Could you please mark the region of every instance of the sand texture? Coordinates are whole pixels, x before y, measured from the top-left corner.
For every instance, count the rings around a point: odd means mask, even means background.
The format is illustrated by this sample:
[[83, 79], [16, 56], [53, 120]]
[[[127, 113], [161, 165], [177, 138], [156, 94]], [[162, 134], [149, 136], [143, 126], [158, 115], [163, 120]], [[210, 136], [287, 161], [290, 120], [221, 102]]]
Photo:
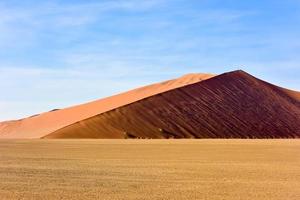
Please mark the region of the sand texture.
[[225, 140], [6, 140], [0, 140], [0, 199], [7, 199], [11, 200], [18, 199], [28, 200], [41, 199], [68, 199], [141, 200], [166, 199], [183, 200], [187, 199], [218, 200], [300, 200], [300, 140]]

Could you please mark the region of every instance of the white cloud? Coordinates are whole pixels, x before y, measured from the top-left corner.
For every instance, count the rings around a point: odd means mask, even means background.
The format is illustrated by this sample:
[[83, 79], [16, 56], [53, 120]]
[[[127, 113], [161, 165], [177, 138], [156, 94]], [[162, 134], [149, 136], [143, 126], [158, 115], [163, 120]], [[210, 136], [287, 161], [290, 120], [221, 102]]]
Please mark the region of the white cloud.
[[73, 32], [78, 32], [78, 28], [84, 28], [84, 27], [94, 23], [98, 20], [105, 16], [106, 12], [118, 11], [137, 12], [141, 12], [162, 4], [165, 0], [149, 0], [145, 1], [131, 0], [119, 0], [117, 1], [103, 1], [91, 3], [86, 2], [74, 4], [63, 4], [44, 2], [33, 4], [27, 7], [10, 6], [6, 5], [0, 5], [0, 47], [12, 47], [16, 48], [20, 46], [24, 47], [34, 45], [43, 33], [48, 34], [52, 31], [70, 36]]

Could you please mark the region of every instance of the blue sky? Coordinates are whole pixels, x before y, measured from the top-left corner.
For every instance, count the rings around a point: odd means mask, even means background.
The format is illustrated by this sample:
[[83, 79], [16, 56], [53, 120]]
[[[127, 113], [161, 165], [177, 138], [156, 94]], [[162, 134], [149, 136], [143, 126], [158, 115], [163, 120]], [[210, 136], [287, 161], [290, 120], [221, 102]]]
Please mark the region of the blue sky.
[[91, 1], [85, 0], [38, 1], [0, 0], [0, 120], [15, 119], [56, 108], [60, 108], [100, 98], [143, 85], [172, 78], [193, 72], [201, 72], [220, 73], [237, 69], [242, 69], [258, 77], [278, 85], [300, 91], [300, 0], [255, 0], [251, 1], [231, 0], [106, 0]]

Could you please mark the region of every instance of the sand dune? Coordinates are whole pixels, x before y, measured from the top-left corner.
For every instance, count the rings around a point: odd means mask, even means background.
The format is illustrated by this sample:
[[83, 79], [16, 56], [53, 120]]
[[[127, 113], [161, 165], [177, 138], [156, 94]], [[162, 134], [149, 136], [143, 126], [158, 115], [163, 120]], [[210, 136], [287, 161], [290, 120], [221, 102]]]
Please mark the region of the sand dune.
[[258, 79], [242, 71], [238, 70], [216, 76], [209, 74], [191, 74], [172, 80], [140, 88], [124, 93], [89, 103], [60, 110], [56, 110], [20, 120], [0, 123], [0, 138], [300, 138], [300, 93], [279, 87]]
[[296, 138], [300, 137], [300, 102], [291, 95], [286, 94], [282, 89], [258, 79], [242, 71], [237, 71], [229, 73], [223, 74], [207, 80], [165, 92], [101, 114], [63, 128], [48, 135], [44, 138], [125, 138], [127, 137], [136, 138], [252, 138]]
[[88, 103], [60, 110], [55, 110], [19, 120], [8, 121], [0, 123], [0, 138], [39, 138], [59, 129], [74, 123], [85, 119], [108, 111], [134, 102], [160, 93], [204, 80], [215, 76], [211, 74], [189, 74], [176, 79], [167, 81], [143, 87], [113, 96]]

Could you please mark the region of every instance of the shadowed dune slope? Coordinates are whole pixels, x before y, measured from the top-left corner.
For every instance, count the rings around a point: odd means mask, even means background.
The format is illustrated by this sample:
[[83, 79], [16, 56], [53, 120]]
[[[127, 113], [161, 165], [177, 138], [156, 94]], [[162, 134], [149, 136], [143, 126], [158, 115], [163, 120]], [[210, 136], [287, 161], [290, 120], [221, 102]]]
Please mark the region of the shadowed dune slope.
[[174, 89], [191, 84], [213, 77], [215, 75], [209, 74], [189, 74], [179, 78], [159, 83], [150, 85], [113, 96], [88, 103], [64, 109], [58, 110], [57, 109], [41, 114], [18, 120], [8, 121], [0, 123], [0, 138], [39, 138], [44, 136], [64, 127], [74, 123], [111, 110], [137, 101], [169, 90]]
[[44, 137], [45, 138], [300, 138], [300, 110], [299, 93], [283, 89], [258, 79], [242, 71], [235, 71], [217, 76], [204, 81], [192, 84], [162, 93], [150, 97], [78, 122], [58, 130]]

